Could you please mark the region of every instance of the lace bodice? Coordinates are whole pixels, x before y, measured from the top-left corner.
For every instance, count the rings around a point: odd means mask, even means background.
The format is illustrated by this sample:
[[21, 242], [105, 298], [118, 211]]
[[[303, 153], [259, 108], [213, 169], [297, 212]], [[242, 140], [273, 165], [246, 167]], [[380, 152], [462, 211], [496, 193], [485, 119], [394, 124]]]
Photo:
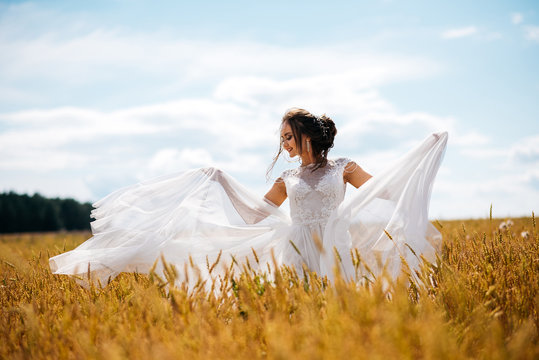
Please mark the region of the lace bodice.
[[312, 171], [313, 166], [301, 166], [295, 169], [287, 170], [282, 173], [281, 178], [285, 183], [287, 194], [289, 198], [291, 219], [296, 224], [306, 224], [321, 223], [325, 224], [333, 210], [337, 208], [344, 198], [346, 185], [343, 179], [343, 173], [350, 160], [346, 158], [341, 158], [334, 160], [328, 160], [327, 166]]

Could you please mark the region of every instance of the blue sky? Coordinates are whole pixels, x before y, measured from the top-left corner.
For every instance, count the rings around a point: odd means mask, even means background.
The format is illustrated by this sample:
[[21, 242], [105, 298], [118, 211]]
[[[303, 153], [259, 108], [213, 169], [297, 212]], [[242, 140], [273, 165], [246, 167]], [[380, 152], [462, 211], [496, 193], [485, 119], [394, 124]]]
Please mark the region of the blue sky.
[[[262, 196], [270, 185], [264, 175], [278, 144], [277, 128], [284, 110], [297, 105], [318, 114], [328, 113], [340, 129], [331, 155], [351, 157], [374, 175], [433, 131], [449, 130], [449, 145], [432, 193], [431, 218], [487, 217], [491, 202], [496, 217], [528, 215], [539, 205], [539, 3], [532, 1], [455, 1], [443, 3], [426, 1], [298, 2], [273, 1], [269, 2], [96, 1], [89, 3], [61, 1], [18, 2], [0, 1], [0, 189], [95, 201], [116, 188], [159, 175], [201, 166], [219, 166]], [[298, 164], [281, 161], [273, 175]]]

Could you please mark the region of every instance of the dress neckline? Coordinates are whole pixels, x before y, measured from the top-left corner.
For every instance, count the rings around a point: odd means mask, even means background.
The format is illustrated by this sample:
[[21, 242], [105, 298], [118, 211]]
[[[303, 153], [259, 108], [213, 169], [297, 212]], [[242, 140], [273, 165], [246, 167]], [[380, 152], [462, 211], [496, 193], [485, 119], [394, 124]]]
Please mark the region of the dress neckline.
[[[313, 162], [314, 163], [312, 163], [305, 165], [301, 165], [300, 164], [299, 169], [306, 169], [314, 167], [317, 164]], [[333, 160], [328, 158], [325, 165], [320, 167], [321, 168], [319, 169], [324, 168], [329, 164], [333, 162]]]

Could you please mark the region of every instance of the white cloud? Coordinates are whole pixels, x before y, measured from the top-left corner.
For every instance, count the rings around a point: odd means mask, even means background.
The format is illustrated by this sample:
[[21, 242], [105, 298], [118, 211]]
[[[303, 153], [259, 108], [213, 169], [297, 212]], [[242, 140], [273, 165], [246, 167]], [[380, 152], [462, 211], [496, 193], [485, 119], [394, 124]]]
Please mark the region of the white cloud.
[[490, 204], [493, 204], [493, 217], [520, 216], [530, 216], [532, 211], [537, 211], [537, 201], [539, 197], [539, 186], [533, 186], [533, 180], [530, 174], [524, 174], [505, 174], [490, 178], [486, 177], [479, 180], [448, 178], [438, 176], [433, 188], [433, 197], [431, 203], [431, 216], [437, 218], [463, 218], [464, 213], [469, 213], [469, 209], [474, 209], [473, 217], [488, 217]]
[[29, 171], [13, 172], [7, 173], [0, 170], [0, 191], [14, 191], [20, 193], [25, 193], [29, 194], [38, 193], [50, 197], [75, 198], [81, 201], [95, 201], [95, 194], [89, 186], [85, 179], [79, 176], [66, 178], [65, 180], [59, 177], [57, 172], [42, 172], [36, 169], [38, 171]]
[[465, 133], [454, 131], [451, 137], [451, 143], [456, 145], [463, 146], [476, 146], [485, 145], [490, 142], [490, 138], [485, 134], [474, 131], [469, 131]]
[[149, 161], [148, 167], [150, 171], [155, 174], [171, 173], [178, 171], [201, 167], [213, 163], [213, 158], [207, 149], [191, 148], [180, 150], [173, 148], [159, 150]]
[[507, 154], [506, 150], [498, 148], [485, 148], [465, 148], [461, 150], [461, 154], [465, 155], [465, 156], [477, 159], [490, 159], [494, 160], [502, 158]]
[[520, 140], [517, 144], [513, 145], [509, 152], [511, 158], [524, 163], [536, 163], [539, 168], [539, 135], [536, 136], [533, 136], [524, 138]]
[[[451, 133], [447, 152], [458, 154], [459, 172], [452, 174], [445, 174], [440, 171], [434, 187], [432, 206], [436, 209], [444, 209], [439, 213], [432, 213], [431, 216], [438, 216], [443, 218], [460, 217], [459, 212], [465, 211], [463, 204], [469, 209], [473, 208], [476, 216], [488, 216], [488, 207], [492, 202], [495, 216], [518, 216], [529, 215], [533, 210], [537, 211], [536, 207], [539, 202], [539, 150], [539, 135], [527, 136], [508, 144], [490, 140], [480, 143], [473, 141], [451, 142]], [[462, 137], [471, 140], [476, 136], [471, 133]]]
[[[462, 136], [462, 139], [467, 141], [453, 141], [452, 143], [461, 147], [460, 152], [466, 156], [478, 159], [495, 159], [498, 165], [502, 165], [506, 170], [510, 169], [515, 170], [515, 167], [521, 165], [525, 166], [520, 171], [526, 170], [529, 165], [536, 165], [539, 169], [539, 135], [524, 137], [512, 144], [496, 146], [492, 145], [490, 139], [486, 137], [481, 141], [474, 140], [478, 134], [472, 132]], [[481, 140], [484, 135], [479, 135]]]
[[[58, 169], [66, 166], [73, 167], [89, 166], [116, 151], [124, 156], [133, 156], [146, 153], [152, 171], [165, 168], [163, 164], [168, 160], [173, 164], [191, 164], [185, 159], [192, 158], [204, 159], [199, 163], [208, 165], [211, 161], [227, 163], [221, 149], [225, 149], [231, 159], [254, 149], [272, 149], [277, 143], [276, 131], [284, 109], [300, 104], [316, 113], [327, 112], [338, 121], [342, 146], [353, 146], [359, 137], [378, 132], [377, 127], [387, 127], [396, 138], [405, 138], [415, 128], [422, 134], [447, 128], [450, 120], [421, 112], [399, 113], [374, 90], [356, 90], [355, 82], [338, 74], [333, 77], [327, 75], [323, 79], [307, 77], [281, 81], [262, 78], [235, 78], [225, 80], [217, 86], [214, 97], [186, 99], [167, 103], [135, 107], [107, 112], [78, 108], [65, 108], [24, 111], [5, 114], [0, 114], [0, 122], [8, 129], [0, 133], [0, 169], [8, 170], [21, 169]], [[177, 141], [181, 146], [166, 150], [159, 143], [151, 145], [135, 142], [172, 135], [177, 136]], [[202, 144], [207, 147], [207, 155], [190, 156]], [[152, 159], [148, 158], [147, 151], [153, 151]], [[215, 152], [220, 154], [220, 159], [214, 156]], [[174, 165], [167, 169], [179, 167]]]
[[48, 34], [22, 42], [17, 39], [0, 38], [0, 47], [7, 56], [0, 57], [0, 75], [6, 80], [41, 79], [77, 86], [121, 79], [127, 74], [138, 74], [156, 79], [164, 78], [183, 83], [219, 78], [226, 73], [227, 77], [263, 74], [269, 77], [302, 76], [353, 69], [362, 73], [363, 87], [386, 81], [413, 76], [417, 73], [431, 73], [434, 64], [424, 59], [417, 59], [389, 54], [374, 54], [354, 52], [348, 44], [310, 47], [283, 47], [253, 42], [221, 42], [197, 41], [173, 38], [169, 35], [159, 34], [129, 34], [118, 31], [100, 29], [67, 39]]
[[476, 27], [474, 26], [467, 26], [469, 27], [456, 28], [447, 30], [442, 33], [442, 38], [446, 39], [450, 39], [466, 37], [476, 34], [478, 31]]
[[526, 26], [525, 29], [525, 36], [528, 40], [537, 41], [539, 42], [539, 26]]
[[523, 22], [523, 15], [520, 13], [516, 12], [516, 13], [511, 14], [511, 22], [516, 25], [517, 25]]

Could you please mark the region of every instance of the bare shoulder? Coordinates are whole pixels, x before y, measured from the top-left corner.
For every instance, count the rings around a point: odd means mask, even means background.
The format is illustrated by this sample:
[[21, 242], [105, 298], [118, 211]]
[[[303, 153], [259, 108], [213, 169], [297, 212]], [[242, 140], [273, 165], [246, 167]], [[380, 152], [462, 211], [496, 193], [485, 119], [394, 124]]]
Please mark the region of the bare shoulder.
[[344, 167], [344, 174], [349, 174], [354, 172], [355, 171], [359, 168], [361, 169], [358, 164], [355, 161], [348, 159]]
[[352, 160], [344, 157], [341, 161], [343, 165], [343, 180], [348, 183], [349, 183], [358, 189], [362, 185], [373, 176], [369, 174], [369, 173], [362, 169], [356, 162]]

